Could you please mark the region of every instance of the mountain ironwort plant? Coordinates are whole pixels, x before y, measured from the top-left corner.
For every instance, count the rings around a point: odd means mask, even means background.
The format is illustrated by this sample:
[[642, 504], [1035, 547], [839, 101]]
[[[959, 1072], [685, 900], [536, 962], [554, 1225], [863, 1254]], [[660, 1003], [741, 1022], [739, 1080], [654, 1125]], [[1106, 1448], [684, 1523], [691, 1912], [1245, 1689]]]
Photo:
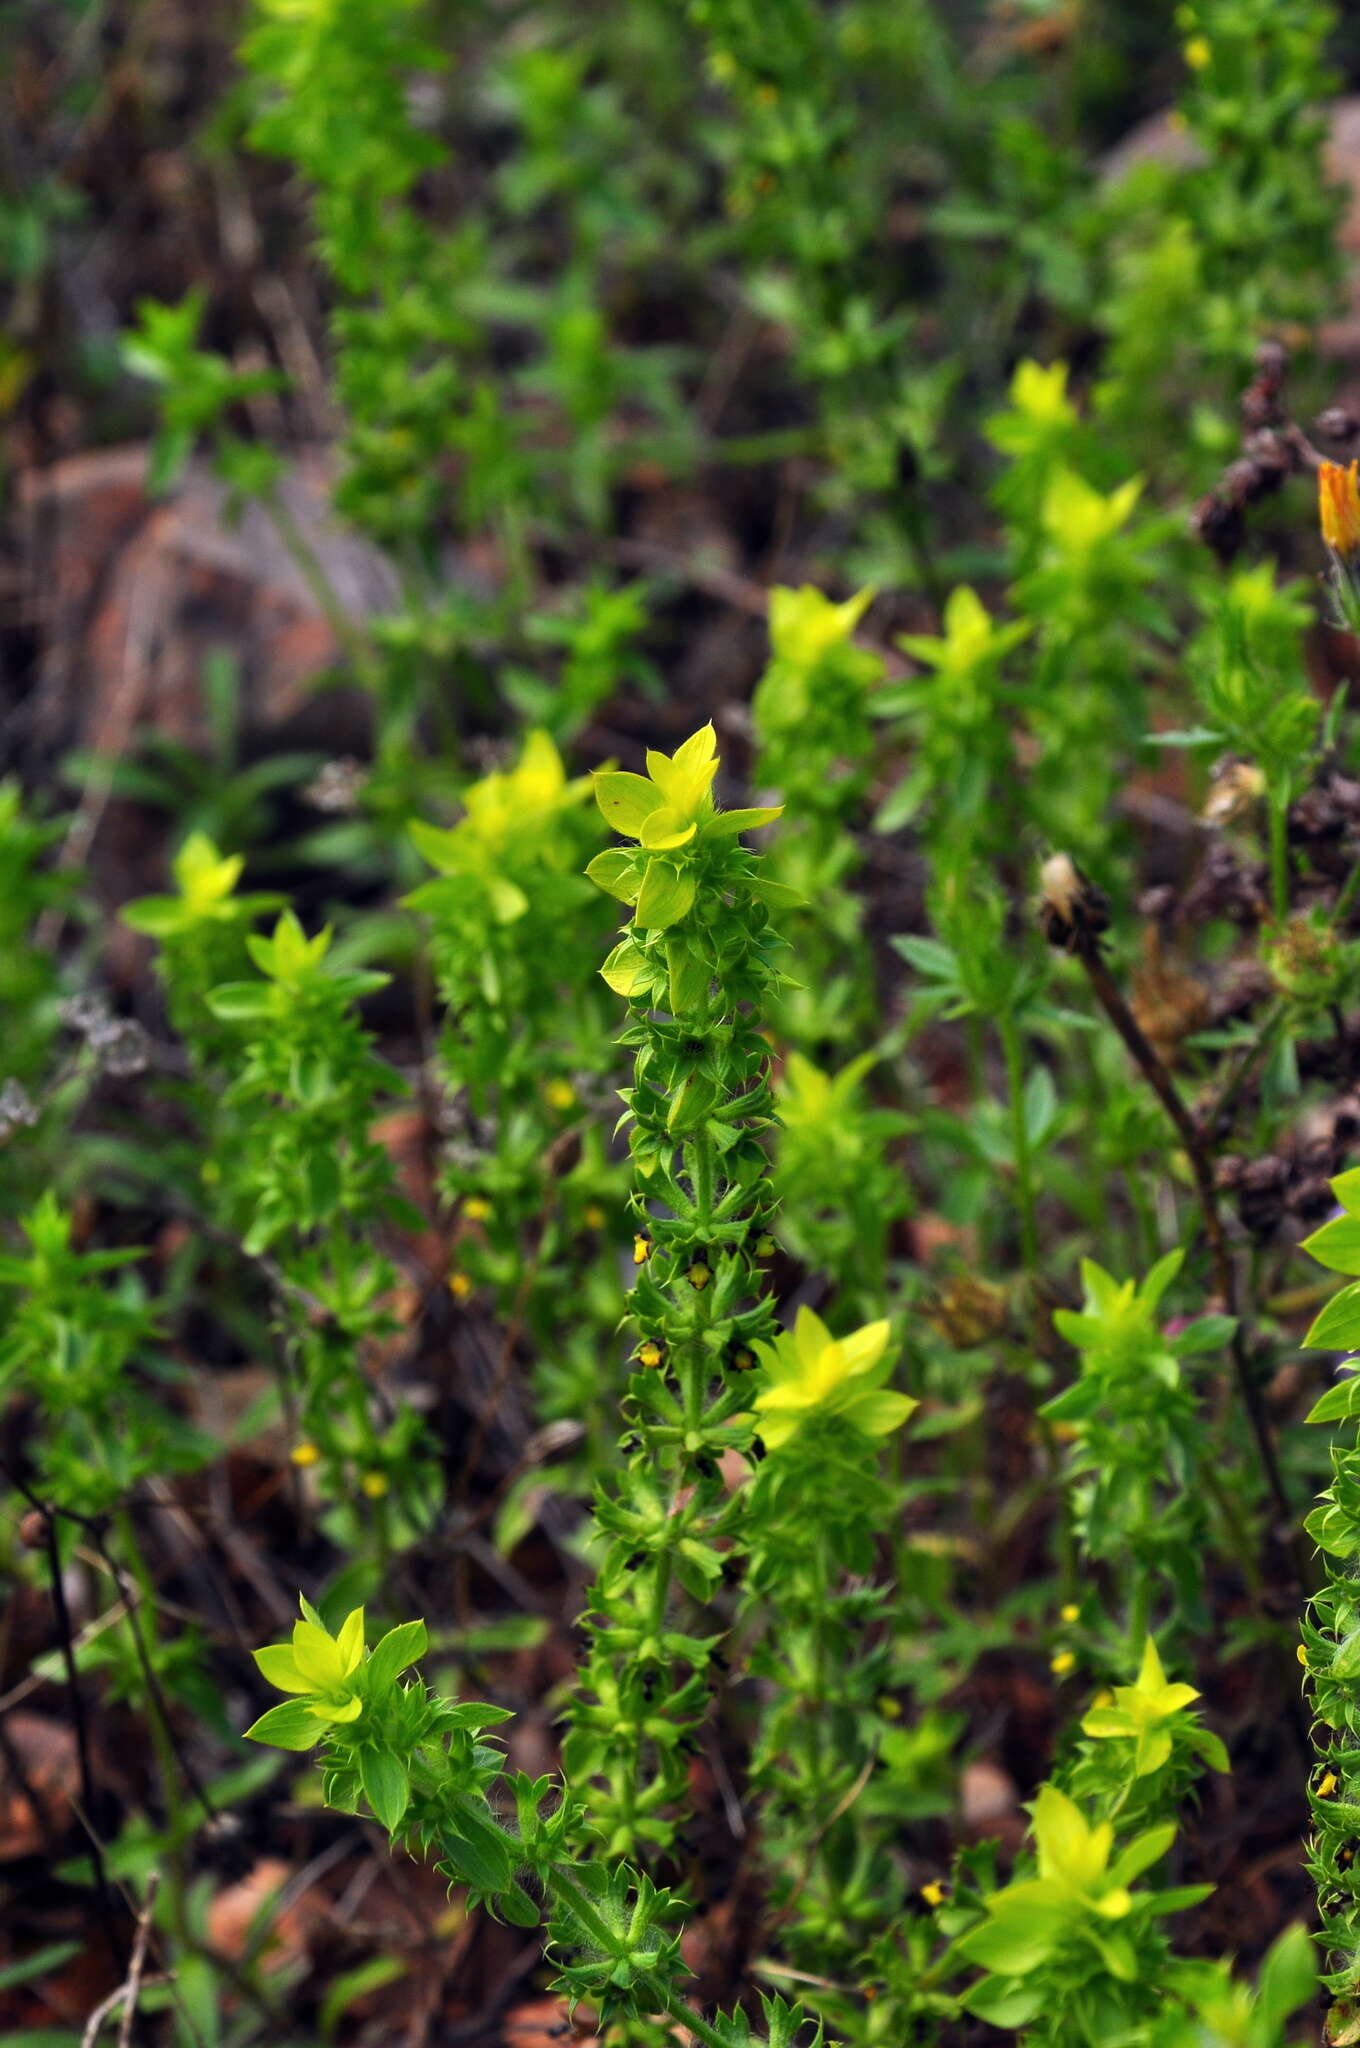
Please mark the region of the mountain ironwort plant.
[[[506, 1772], [500, 1751], [481, 1736], [511, 1717], [504, 1708], [437, 1695], [419, 1678], [403, 1684], [403, 1675], [427, 1650], [427, 1631], [421, 1620], [399, 1624], [368, 1648], [363, 1609], [352, 1610], [333, 1635], [306, 1600], [290, 1640], [255, 1652], [264, 1679], [289, 1697], [263, 1714], [246, 1732], [252, 1739], [297, 1752], [322, 1746], [323, 1797], [336, 1810], [355, 1813], [364, 1799], [395, 1845], [435, 1857], [438, 1873], [514, 1926], [535, 1929], [546, 1906], [545, 1947], [555, 1967], [554, 1986], [572, 2009], [585, 2000], [606, 2033], [621, 2021], [681, 2023], [706, 2048], [748, 2048], [754, 2037], [742, 2011], [705, 2017], [684, 1996], [689, 1969], [680, 1952], [679, 1897], [615, 1859], [591, 1852], [578, 1796], [549, 1777]], [[799, 2007], [764, 1997], [762, 2007], [768, 2048], [812, 2048]]]
[[606, 850], [590, 863], [590, 878], [632, 909], [627, 931], [600, 971], [631, 1009], [622, 1042], [634, 1050], [634, 1085], [623, 1093], [633, 1175], [636, 1280], [627, 1305], [637, 1369], [628, 1383], [625, 1463], [597, 1494], [595, 1513], [607, 1543], [587, 1605], [587, 1651], [570, 1711], [563, 1759], [611, 1856], [669, 1847], [687, 1784], [687, 1751], [706, 1710], [713, 1636], [690, 1633], [674, 1610], [683, 1594], [702, 1612], [741, 1557], [744, 1496], [723, 1469], [727, 1455], [750, 1448], [750, 1372], [774, 1316], [761, 1265], [775, 1246], [768, 1232], [773, 1197], [762, 1133], [774, 1114], [761, 1016], [779, 972], [769, 908], [792, 893], [766, 877], [739, 835], [778, 817], [778, 807], [719, 811], [711, 792], [719, 766], [713, 729], [706, 725], [671, 756], [649, 752], [646, 777], [609, 770], [596, 775], [596, 798], [607, 821], [636, 846]]

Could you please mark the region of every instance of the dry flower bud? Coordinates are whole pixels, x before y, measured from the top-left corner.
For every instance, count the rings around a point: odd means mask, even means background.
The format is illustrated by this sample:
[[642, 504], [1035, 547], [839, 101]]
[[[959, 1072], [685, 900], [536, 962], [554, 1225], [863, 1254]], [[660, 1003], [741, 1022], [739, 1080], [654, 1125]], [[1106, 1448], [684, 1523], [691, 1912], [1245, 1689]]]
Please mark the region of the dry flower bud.
[[1040, 874], [1041, 891], [1038, 911], [1040, 927], [1048, 943], [1074, 953], [1091, 943], [1109, 927], [1108, 903], [1103, 893], [1092, 884], [1068, 854], [1056, 852], [1043, 863]]

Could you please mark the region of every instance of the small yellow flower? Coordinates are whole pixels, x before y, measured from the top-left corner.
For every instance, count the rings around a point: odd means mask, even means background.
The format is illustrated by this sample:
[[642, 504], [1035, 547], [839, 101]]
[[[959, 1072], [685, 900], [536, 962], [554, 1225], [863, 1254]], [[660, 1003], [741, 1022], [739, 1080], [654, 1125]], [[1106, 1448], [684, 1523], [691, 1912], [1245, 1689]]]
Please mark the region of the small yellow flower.
[[295, 1445], [290, 1453], [290, 1460], [294, 1466], [305, 1469], [318, 1464], [321, 1454], [315, 1443], [304, 1440]]
[[1212, 58], [1212, 47], [1207, 36], [1197, 35], [1190, 38], [1184, 46], [1183, 55], [1187, 66], [1193, 71], [1201, 71], [1208, 66]]
[[475, 1222], [487, 1221], [492, 1215], [493, 1211], [491, 1203], [482, 1196], [471, 1196], [464, 1202], [462, 1214], [467, 1220]]
[[700, 1292], [708, 1285], [712, 1276], [709, 1268], [703, 1261], [696, 1261], [687, 1271], [687, 1277], [693, 1287]]
[[639, 1267], [645, 1263], [651, 1252], [652, 1248], [651, 1240], [642, 1234], [634, 1237], [633, 1252], [633, 1264]]
[[185, 908], [193, 917], [207, 920], [220, 919], [230, 914], [230, 899], [244, 864], [244, 856], [221, 856], [213, 842], [199, 831], [189, 835], [172, 864]]
[[1076, 1603], [1067, 1603], [1060, 1609], [1060, 1616], [1063, 1622], [1067, 1624], [1075, 1623], [1079, 1619], [1080, 1609]]
[[559, 1076], [547, 1082], [544, 1088], [544, 1095], [549, 1107], [564, 1114], [575, 1106], [577, 1099], [576, 1091], [570, 1082]]
[[1039, 513], [1045, 530], [1070, 561], [1088, 557], [1128, 522], [1142, 489], [1142, 477], [1130, 478], [1107, 495], [1100, 492], [1070, 468], [1062, 468], [1054, 475], [1043, 497]]
[[1306, 1670], [1310, 1670], [1308, 1659], [1307, 1648], [1301, 1643], [1296, 1650], [1296, 1657], [1301, 1666]]
[[1050, 1660], [1050, 1669], [1056, 1677], [1063, 1678], [1072, 1672], [1075, 1668], [1077, 1660], [1072, 1651], [1065, 1649], [1056, 1653]]
[[598, 1203], [592, 1203], [587, 1205], [583, 1213], [583, 1220], [587, 1228], [598, 1231], [605, 1227], [607, 1220], [606, 1212]]
[[776, 586], [770, 594], [769, 621], [772, 656], [799, 670], [812, 671], [835, 650], [848, 645], [876, 593], [870, 586], [842, 603], [834, 603], [813, 585], [797, 588]]
[[753, 1403], [759, 1417], [758, 1433], [767, 1450], [779, 1449], [814, 1419], [838, 1417], [869, 1438], [881, 1437], [900, 1426], [918, 1404], [911, 1398], [882, 1386], [892, 1367], [888, 1321], [875, 1322], [841, 1339], [834, 1339], [820, 1318], [806, 1306], [800, 1308], [792, 1332], [782, 1332], [774, 1342], [758, 1345], [767, 1380]]
[[[606, 821], [622, 836], [638, 840], [645, 851], [676, 851], [697, 837], [740, 833], [775, 821], [783, 807], [760, 807], [717, 814], [711, 793], [718, 766], [716, 735], [710, 722], [668, 757], [653, 749], [646, 754], [647, 777], [606, 769], [593, 777], [597, 802]], [[692, 875], [682, 905], [664, 920], [671, 924], [684, 915], [693, 899]], [[647, 925], [645, 884], [637, 903], [642, 924]]]
[[732, 1365], [734, 1369], [744, 1371], [752, 1369], [756, 1363], [755, 1357], [749, 1348], [739, 1347], [734, 1353], [732, 1359]]
[[474, 1290], [474, 1284], [469, 1275], [461, 1271], [456, 1271], [449, 1275], [447, 1284], [449, 1291], [456, 1301], [464, 1301], [470, 1297]]
[[660, 1365], [662, 1358], [662, 1350], [660, 1345], [653, 1340], [648, 1340], [640, 1346], [637, 1355], [640, 1364], [647, 1368], [653, 1368]]
[[1318, 475], [1320, 520], [1323, 539], [1334, 554], [1347, 559], [1360, 551], [1360, 465], [1354, 460], [1347, 466], [1327, 461], [1321, 463]]
[[[271, 1645], [254, 1652], [254, 1659], [263, 1676], [276, 1689], [296, 1697], [319, 1723], [348, 1723], [360, 1717], [363, 1701], [355, 1695], [354, 1681], [364, 1659], [364, 1609], [352, 1610], [334, 1638], [326, 1629], [315, 1609], [303, 1600], [303, 1618], [294, 1624], [291, 1643]], [[273, 1740], [266, 1726], [271, 1716], [266, 1716], [245, 1732], [252, 1737], [258, 1727], [267, 1730], [256, 1739]]]
[[373, 1500], [383, 1499], [389, 1491], [389, 1483], [385, 1474], [375, 1471], [369, 1471], [362, 1476], [360, 1482], [361, 1489], [365, 1496]]
[[925, 1904], [933, 1910], [945, 1902], [951, 1896], [951, 1888], [947, 1881], [936, 1879], [928, 1882], [920, 1887], [920, 1895]]
[[777, 1248], [776, 1241], [770, 1233], [763, 1233], [756, 1241], [754, 1249], [755, 1256], [759, 1258], [767, 1258], [773, 1256]]
[[1130, 1739], [1134, 1742], [1133, 1774], [1136, 1778], [1160, 1769], [1172, 1755], [1173, 1739], [1167, 1725], [1200, 1695], [1187, 1684], [1168, 1682], [1153, 1638], [1147, 1638], [1137, 1680], [1133, 1685], [1114, 1688], [1108, 1703], [1095, 1702], [1082, 1720], [1082, 1732], [1095, 1739], [1112, 1737]]

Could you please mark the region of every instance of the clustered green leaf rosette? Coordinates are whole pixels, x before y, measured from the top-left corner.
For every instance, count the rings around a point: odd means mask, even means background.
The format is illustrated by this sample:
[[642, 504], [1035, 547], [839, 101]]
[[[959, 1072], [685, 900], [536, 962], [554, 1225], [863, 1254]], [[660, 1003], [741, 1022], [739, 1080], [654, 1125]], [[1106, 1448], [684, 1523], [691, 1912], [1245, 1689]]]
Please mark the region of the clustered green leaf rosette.
[[[1310, 1788], [1313, 1829], [1308, 1865], [1317, 1888], [1321, 1926], [1320, 1940], [1333, 1965], [1323, 1981], [1339, 1998], [1328, 2039], [1350, 2039], [1360, 2000], [1360, 1581], [1354, 1576], [1360, 1551], [1360, 1446], [1352, 1430], [1331, 1445], [1332, 1480], [1304, 1525], [1320, 1551], [1325, 1577], [1302, 1624], [1300, 1654], [1320, 1762]], [[1323, 1267], [1351, 1276], [1360, 1275], [1360, 1169], [1351, 1170], [1330, 1183], [1341, 1212], [1306, 1239], [1303, 1246]], [[1336, 1352], [1360, 1350], [1360, 1279], [1352, 1278], [1321, 1311], [1308, 1333], [1307, 1346]], [[1360, 1376], [1349, 1372], [1325, 1392], [1308, 1415], [1309, 1422], [1354, 1422], [1360, 1415]]]
[[647, 754], [648, 777], [609, 771], [596, 776], [596, 796], [604, 816], [637, 846], [599, 854], [587, 872], [633, 910], [630, 927], [601, 970], [608, 984], [630, 1001], [630, 1020], [621, 1040], [635, 1051], [634, 1086], [624, 1094], [634, 1181], [637, 1278], [627, 1306], [639, 1364], [626, 1396], [626, 1463], [597, 1500], [596, 1515], [609, 1541], [587, 1609], [588, 1649], [564, 1750], [565, 1763], [612, 1855], [670, 1846], [686, 1787], [685, 1750], [707, 1703], [705, 1675], [714, 1637], [683, 1632], [671, 1612], [677, 1589], [704, 1607], [736, 1560], [743, 1500], [720, 1475], [720, 1458], [751, 1444], [749, 1368], [773, 1321], [758, 1261], [774, 1247], [765, 1232], [773, 1200], [762, 1134], [773, 1114], [761, 1012], [778, 978], [770, 905], [790, 895], [761, 876], [759, 857], [738, 845], [738, 835], [780, 815], [774, 807], [719, 812], [711, 795], [718, 764], [714, 731], [707, 725], [670, 756]]

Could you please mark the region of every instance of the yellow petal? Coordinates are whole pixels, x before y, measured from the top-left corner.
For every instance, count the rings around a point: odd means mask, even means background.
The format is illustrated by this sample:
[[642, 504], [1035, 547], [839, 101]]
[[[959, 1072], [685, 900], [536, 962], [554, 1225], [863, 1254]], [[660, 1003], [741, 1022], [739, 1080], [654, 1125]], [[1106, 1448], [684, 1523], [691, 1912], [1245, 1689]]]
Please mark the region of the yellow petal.
[[816, 1405], [818, 1394], [799, 1380], [779, 1384], [762, 1390], [756, 1397], [753, 1405], [759, 1412], [794, 1411], [804, 1411]]
[[900, 1427], [919, 1404], [909, 1396], [890, 1390], [860, 1394], [847, 1404], [845, 1411], [847, 1418], [865, 1435], [881, 1437]]
[[793, 1335], [798, 1361], [804, 1370], [810, 1372], [815, 1369], [823, 1354], [832, 1345], [833, 1340], [826, 1326], [813, 1310], [805, 1305], [799, 1308], [795, 1321]]
[[292, 1641], [293, 1653], [299, 1672], [309, 1680], [314, 1690], [324, 1691], [338, 1684], [344, 1675], [336, 1643], [324, 1629], [304, 1619], [294, 1625]]
[[362, 1701], [355, 1696], [343, 1699], [314, 1699], [308, 1702], [310, 1710], [318, 1719], [331, 1723], [349, 1723], [358, 1718], [362, 1710]]
[[797, 1419], [791, 1416], [773, 1416], [767, 1421], [762, 1421], [758, 1426], [758, 1433], [762, 1442], [768, 1450], [775, 1450], [787, 1442], [797, 1433], [798, 1425]]
[[361, 1606], [350, 1613], [341, 1627], [336, 1640], [343, 1673], [347, 1677], [357, 1668], [363, 1657], [364, 1645], [364, 1610]]
[[671, 849], [684, 845], [696, 835], [698, 825], [687, 820], [676, 806], [670, 803], [659, 806], [643, 823], [640, 834], [641, 843], [644, 848], [655, 851]]
[[311, 1681], [302, 1674], [297, 1665], [292, 1649], [283, 1643], [263, 1647], [253, 1653], [256, 1664], [267, 1681], [278, 1690], [288, 1693], [305, 1694], [315, 1690]]
[[839, 1341], [846, 1363], [847, 1377], [857, 1377], [873, 1368], [882, 1358], [886, 1350], [890, 1333], [890, 1323], [886, 1320], [880, 1320], [865, 1326]]

